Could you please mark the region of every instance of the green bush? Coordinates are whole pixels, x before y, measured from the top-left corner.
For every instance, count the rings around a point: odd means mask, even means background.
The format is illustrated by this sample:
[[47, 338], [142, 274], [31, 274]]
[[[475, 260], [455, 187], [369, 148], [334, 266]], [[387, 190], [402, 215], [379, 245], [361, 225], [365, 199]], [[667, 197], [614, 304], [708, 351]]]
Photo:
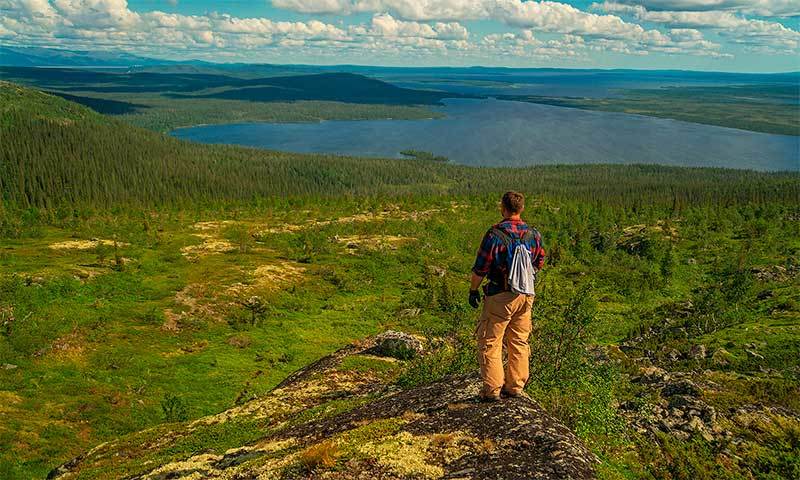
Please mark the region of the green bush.
[[474, 338], [463, 333], [454, 341], [449, 341], [433, 349], [431, 353], [416, 357], [400, 375], [397, 382], [402, 388], [409, 388], [438, 380], [448, 375], [475, 372], [477, 368], [477, 352]]
[[170, 422], [177, 422], [186, 421], [189, 417], [189, 411], [188, 406], [185, 400], [178, 396], [170, 393], [166, 393], [161, 402], [161, 406], [165, 421]]

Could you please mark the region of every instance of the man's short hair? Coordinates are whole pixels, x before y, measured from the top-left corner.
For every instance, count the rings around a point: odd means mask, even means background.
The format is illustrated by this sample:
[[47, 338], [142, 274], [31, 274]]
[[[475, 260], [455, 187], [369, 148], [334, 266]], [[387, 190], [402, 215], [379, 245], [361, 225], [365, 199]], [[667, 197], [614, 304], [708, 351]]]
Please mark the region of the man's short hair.
[[502, 204], [505, 210], [512, 214], [516, 214], [521, 213], [524, 208], [524, 198], [523, 194], [513, 191], [508, 191], [503, 195], [502, 200]]

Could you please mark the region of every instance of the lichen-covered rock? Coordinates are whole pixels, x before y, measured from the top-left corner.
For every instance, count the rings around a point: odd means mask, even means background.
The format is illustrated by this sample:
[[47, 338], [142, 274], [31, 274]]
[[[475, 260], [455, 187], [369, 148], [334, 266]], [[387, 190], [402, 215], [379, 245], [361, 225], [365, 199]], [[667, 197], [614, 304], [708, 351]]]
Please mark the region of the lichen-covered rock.
[[662, 388], [662, 396], [669, 397], [676, 395], [686, 395], [696, 397], [702, 395], [702, 391], [695, 383], [688, 379], [678, 379], [674, 381], [666, 381]]
[[721, 366], [725, 366], [729, 365], [733, 358], [733, 357], [728, 351], [723, 348], [718, 348], [720, 349], [715, 350], [711, 356], [711, 359], [714, 365]]
[[707, 350], [705, 345], [700, 344], [696, 345], [693, 345], [690, 349], [687, 355], [690, 359], [701, 360], [705, 358], [707, 354]]
[[[731, 435], [721, 427], [716, 409], [702, 400], [703, 390], [698, 383], [692, 380], [692, 374], [684, 372], [673, 372], [659, 376], [661, 369], [651, 366], [651, 370], [642, 368], [638, 383], [648, 388], [649, 394], [655, 394], [659, 399], [657, 403], [641, 405], [637, 402], [626, 402], [620, 405], [620, 412], [637, 432], [650, 436], [655, 432], [667, 433], [680, 440], [687, 440], [696, 436], [709, 441], [716, 441], [726, 439]], [[647, 373], [652, 373], [647, 382]]]
[[[481, 383], [476, 374], [449, 377], [424, 386], [403, 390], [363, 367], [373, 361], [394, 367], [403, 363], [370, 355], [378, 343], [375, 337], [347, 347], [291, 375], [267, 395], [214, 415], [183, 424], [171, 424], [141, 432], [99, 446], [52, 471], [49, 478], [204, 479], [262, 478], [389, 479], [425, 478], [470, 479], [593, 479], [596, 457], [566, 428], [526, 395], [490, 405], [476, 400]], [[358, 365], [357, 371], [347, 366]]]
[[664, 369], [654, 366], [650, 366], [646, 367], [640, 367], [639, 372], [640, 372], [640, 376], [634, 378], [633, 380], [641, 383], [655, 383], [662, 382], [669, 379], [669, 375]]
[[375, 337], [375, 346], [372, 351], [375, 355], [390, 357], [402, 360], [406, 360], [414, 357], [422, 353], [424, 348], [422, 339], [413, 335], [401, 332], [389, 330]]

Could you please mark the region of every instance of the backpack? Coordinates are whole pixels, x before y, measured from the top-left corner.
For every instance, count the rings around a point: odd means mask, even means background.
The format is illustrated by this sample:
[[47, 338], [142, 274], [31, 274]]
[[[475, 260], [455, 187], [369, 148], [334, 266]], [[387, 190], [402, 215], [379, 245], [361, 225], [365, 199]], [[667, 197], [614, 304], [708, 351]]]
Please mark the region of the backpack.
[[[530, 228], [520, 237], [507, 235], [507, 233], [497, 228], [493, 228], [492, 233], [502, 241], [506, 248], [507, 252], [507, 266], [508, 276], [507, 281], [508, 287], [513, 293], [528, 295], [535, 295], [535, 282], [536, 270], [533, 264], [533, 260], [530, 248], [532, 238], [534, 238], [535, 230]], [[517, 248], [521, 246], [525, 248]]]

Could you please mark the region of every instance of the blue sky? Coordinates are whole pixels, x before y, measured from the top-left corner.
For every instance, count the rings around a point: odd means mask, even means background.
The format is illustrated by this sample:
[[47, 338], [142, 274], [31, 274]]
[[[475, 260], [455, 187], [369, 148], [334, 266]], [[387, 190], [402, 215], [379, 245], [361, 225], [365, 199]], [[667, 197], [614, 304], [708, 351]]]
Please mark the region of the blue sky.
[[525, 67], [581, 67], [666, 68], [734, 71], [800, 71], [800, 0], [625, 0], [593, 1], [481, 0], [270, 0], [245, 1], [131, 0], [0, 0], [0, 44], [94, 50], [118, 50], [152, 57], [174, 59], [199, 59], [222, 62], [408, 65], [494, 65]]

